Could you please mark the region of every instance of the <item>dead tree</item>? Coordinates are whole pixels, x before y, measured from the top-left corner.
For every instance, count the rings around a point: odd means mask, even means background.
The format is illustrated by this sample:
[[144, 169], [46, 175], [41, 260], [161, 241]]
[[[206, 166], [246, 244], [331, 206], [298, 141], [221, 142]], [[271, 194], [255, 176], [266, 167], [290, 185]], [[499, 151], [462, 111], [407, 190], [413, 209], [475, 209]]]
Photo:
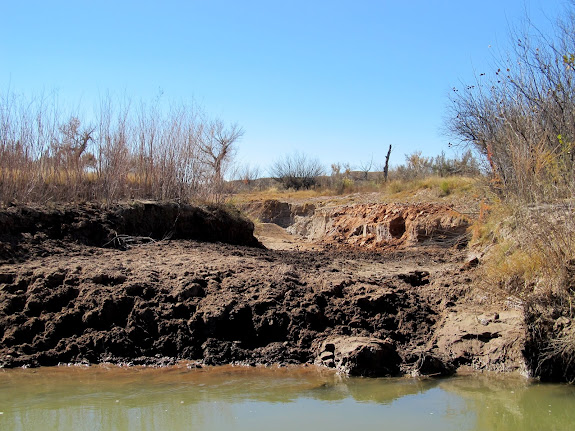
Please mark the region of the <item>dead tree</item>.
[[369, 172], [372, 168], [373, 164], [373, 155], [372, 155], [369, 161], [363, 162], [361, 162], [359, 169], [361, 173], [361, 178], [363, 181], [367, 181], [369, 176]]
[[390, 144], [386, 157], [385, 161], [384, 170], [384, 182], [387, 182], [388, 178], [389, 162], [391, 152], [392, 148], [392, 145]]
[[199, 148], [204, 157], [205, 163], [210, 167], [213, 177], [213, 184], [216, 194], [220, 193], [223, 185], [223, 176], [227, 165], [234, 153], [234, 144], [243, 136], [244, 130], [235, 123], [227, 127], [221, 120], [217, 119], [205, 125], [201, 135]]

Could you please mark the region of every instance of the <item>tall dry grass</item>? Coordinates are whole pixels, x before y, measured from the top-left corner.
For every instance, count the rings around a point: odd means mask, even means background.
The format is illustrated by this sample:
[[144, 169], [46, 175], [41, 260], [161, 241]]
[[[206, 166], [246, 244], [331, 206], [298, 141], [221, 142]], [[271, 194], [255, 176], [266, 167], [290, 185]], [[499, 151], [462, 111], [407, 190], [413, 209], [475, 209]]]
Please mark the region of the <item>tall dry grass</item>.
[[42, 203], [52, 201], [77, 201], [94, 200], [108, 202], [126, 199], [167, 199], [219, 201], [225, 192], [223, 177], [233, 157], [233, 149], [244, 132], [236, 125], [226, 125], [221, 120], [208, 117], [198, 106], [191, 104], [134, 103], [127, 99], [103, 97], [93, 115], [82, 117], [79, 112], [63, 110], [56, 95], [29, 97], [11, 92], [0, 93], [0, 202]]
[[575, 199], [575, 2], [556, 24], [554, 33], [543, 34], [526, 20], [524, 29], [513, 33], [511, 50], [497, 59], [492, 73], [483, 70], [474, 83], [454, 90], [451, 102], [451, 115], [447, 125], [449, 131], [482, 154], [490, 169], [492, 189], [500, 201], [482, 227], [482, 240], [491, 247], [484, 268], [486, 282], [519, 299], [524, 307], [529, 336], [526, 348], [526, 359], [536, 373], [545, 378], [575, 380], [575, 275]]

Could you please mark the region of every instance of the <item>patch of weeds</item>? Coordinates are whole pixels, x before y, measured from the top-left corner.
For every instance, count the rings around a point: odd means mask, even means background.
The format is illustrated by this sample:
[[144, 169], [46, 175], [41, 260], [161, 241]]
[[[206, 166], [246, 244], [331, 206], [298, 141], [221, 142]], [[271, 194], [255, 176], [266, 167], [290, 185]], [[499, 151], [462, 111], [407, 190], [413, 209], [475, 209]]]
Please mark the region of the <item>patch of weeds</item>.
[[448, 196], [451, 192], [451, 186], [449, 182], [450, 181], [444, 180], [440, 183], [439, 189], [440, 187], [440, 197]]

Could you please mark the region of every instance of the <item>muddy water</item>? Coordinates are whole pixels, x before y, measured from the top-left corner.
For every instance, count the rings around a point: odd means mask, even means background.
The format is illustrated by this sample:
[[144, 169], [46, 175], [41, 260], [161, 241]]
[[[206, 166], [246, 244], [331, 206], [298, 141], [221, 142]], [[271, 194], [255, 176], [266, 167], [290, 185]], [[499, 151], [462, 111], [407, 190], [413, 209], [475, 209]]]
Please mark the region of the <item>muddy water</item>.
[[441, 380], [343, 378], [332, 373], [311, 368], [261, 368], [223, 367], [190, 370], [185, 367], [162, 369], [99, 367], [60, 367], [56, 368], [0, 370], [0, 430], [297, 430], [348, 430], [358, 428], [365, 430], [569, 430], [575, 427], [575, 386], [531, 383], [521, 378], [502, 378], [494, 376], [464, 376]]

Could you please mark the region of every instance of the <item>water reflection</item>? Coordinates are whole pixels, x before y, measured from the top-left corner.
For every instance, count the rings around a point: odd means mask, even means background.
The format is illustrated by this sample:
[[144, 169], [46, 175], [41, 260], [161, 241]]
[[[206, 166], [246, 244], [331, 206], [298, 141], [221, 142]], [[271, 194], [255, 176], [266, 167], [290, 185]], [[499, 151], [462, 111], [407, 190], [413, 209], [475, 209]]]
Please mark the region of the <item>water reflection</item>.
[[567, 430], [575, 428], [575, 387], [568, 385], [546, 384], [534, 382], [519, 378], [503, 378], [495, 376], [488, 377], [460, 378], [448, 379], [442, 382], [440, 386], [442, 390], [455, 394], [466, 401], [468, 410], [476, 412], [477, 420], [474, 429], [481, 430], [495, 429], [500, 430]]
[[336, 430], [361, 426], [362, 429], [488, 430], [571, 429], [575, 423], [575, 388], [565, 385], [532, 384], [523, 379], [474, 376], [437, 380], [343, 378], [333, 373], [312, 368], [259, 368], [225, 367], [196, 370], [179, 367], [164, 369], [93, 367], [87, 369], [71, 367], [28, 370], [0, 370], [0, 429], [5, 430], [171, 430], [272, 429], [281, 430], [328, 428]]

